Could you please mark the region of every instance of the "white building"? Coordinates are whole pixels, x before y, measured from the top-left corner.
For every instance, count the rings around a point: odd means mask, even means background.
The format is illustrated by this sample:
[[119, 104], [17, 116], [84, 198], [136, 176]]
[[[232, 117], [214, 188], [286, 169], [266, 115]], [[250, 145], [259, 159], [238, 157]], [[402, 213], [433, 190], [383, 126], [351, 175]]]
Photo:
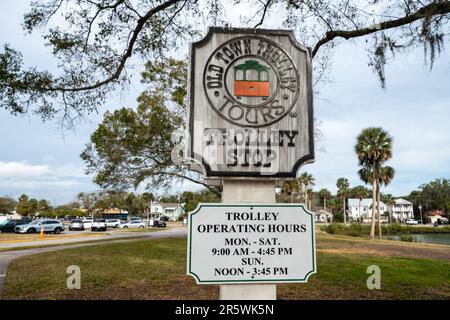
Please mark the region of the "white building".
[[151, 202], [150, 206], [150, 210], [149, 217], [154, 219], [158, 219], [164, 216], [167, 217], [172, 221], [177, 221], [180, 216], [184, 214], [184, 210], [181, 204], [175, 203], [165, 203], [167, 204], [156, 202]]
[[22, 219], [22, 216], [17, 213], [16, 210], [12, 211], [11, 213], [7, 214], [0, 214], [0, 220], [16, 219], [19, 220], [17, 219]]
[[322, 209], [321, 209], [314, 212], [314, 218], [316, 223], [331, 223], [332, 221], [333, 216], [331, 213], [326, 211]]
[[391, 210], [391, 214], [394, 222], [405, 222], [406, 220], [414, 217], [413, 208], [413, 204], [410, 202], [404, 199], [400, 198], [394, 200], [395, 203]]
[[[361, 200], [359, 199], [348, 199], [348, 204], [347, 215], [351, 221], [356, 221], [367, 222], [367, 220], [371, 219], [372, 215], [372, 199], [366, 198]], [[385, 215], [388, 212], [387, 207], [384, 203], [380, 201], [380, 211], [381, 215]], [[381, 220], [387, 220], [386, 218]]]

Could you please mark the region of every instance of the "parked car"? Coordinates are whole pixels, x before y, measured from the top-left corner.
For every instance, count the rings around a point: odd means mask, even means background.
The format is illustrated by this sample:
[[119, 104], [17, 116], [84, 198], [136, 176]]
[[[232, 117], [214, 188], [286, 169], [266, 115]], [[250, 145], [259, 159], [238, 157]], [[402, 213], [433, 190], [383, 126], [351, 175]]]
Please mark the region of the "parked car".
[[134, 220], [120, 225], [120, 228], [125, 228], [123, 229], [132, 228], [145, 228], [145, 223], [141, 220]]
[[119, 228], [120, 224], [121, 223], [119, 219], [106, 219], [106, 223], [107, 227], [118, 228]]
[[10, 232], [14, 232], [15, 230], [14, 231], [15, 226], [26, 224], [30, 223], [32, 219], [26, 218], [23, 219], [12, 219], [3, 221], [0, 225], [0, 233]]
[[155, 220], [153, 226], [156, 227], [166, 227], [166, 222], [162, 220]]
[[84, 224], [82, 219], [73, 219], [69, 225], [68, 227], [69, 231], [76, 230], [84, 230]]
[[58, 234], [65, 230], [64, 224], [58, 220], [50, 219], [37, 219], [39, 220], [35, 220], [30, 223], [22, 225], [15, 226], [14, 231], [17, 233], [33, 233], [40, 232], [41, 228], [43, 228], [45, 233], [53, 233]]
[[107, 229], [106, 219], [95, 219], [91, 226], [91, 231], [106, 231]]
[[84, 229], [90, 229], [92, 225], [93, 221], [92, 219], [86, 219], [86, 218], [81, 221], [83, 221], [83, 225]]
[[167, 222], [168, 220], [169, 222], [169, 218], [165, 216], [162, 216], [159, 220]]
[[417, 225], [418, 223], [418, 221], [414, 219], [408, 219], [407, 221], [406, 219], [406, 224], [409, 225]]

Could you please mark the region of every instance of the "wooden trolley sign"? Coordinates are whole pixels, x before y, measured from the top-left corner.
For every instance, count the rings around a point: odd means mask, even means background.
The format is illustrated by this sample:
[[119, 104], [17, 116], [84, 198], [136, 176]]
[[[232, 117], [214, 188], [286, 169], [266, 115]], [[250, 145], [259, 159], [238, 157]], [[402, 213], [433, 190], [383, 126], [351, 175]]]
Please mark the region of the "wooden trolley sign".
[[189, 103], [189, 137], [187, 155], [207, 177], [295, 177], [298, 169], [303, 163], [314, 161], [312, 85], [311, 50], [297, 43], [292, 31], [276, 30], [210, 28], [206, 38], [191, 45]]

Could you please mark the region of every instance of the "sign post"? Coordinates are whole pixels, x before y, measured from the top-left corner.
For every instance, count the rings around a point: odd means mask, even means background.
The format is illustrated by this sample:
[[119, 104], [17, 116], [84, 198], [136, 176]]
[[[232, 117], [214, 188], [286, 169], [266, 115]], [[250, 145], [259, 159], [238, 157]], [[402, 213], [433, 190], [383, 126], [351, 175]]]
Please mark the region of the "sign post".
[[[311, 49], [297, 43], [292, 31], [276, 30], [225, 28], [210, 28], [205, 38], [191, 45], [189, 80], [189, 136], [186, 153], [193, 169], [202, 173], [211, 184], [223, 185], [222, 207], [206, 206], [198, 212], [189, 214], [189, 239], [188, 273], [196, 278], [197, 283], [220, 283], [220, 299], [276, 299], [276, 283], [288, 281], [305, 282], [308, 276], [315, 272], [314, 241], [314, 231], [310, 213], [298, 206], [289, 207], [275, 205], [275, 188], [278, 181], [295, 179], [299, 168], [306, 163], [313, 162], [314, 156]], [[282, 244], [250, 245], [246, 248], [251, 251], [244, 257], [228, 257], [237, 264], [232, 268], [246, 274], [238, 274], [231, 280], [215, 276], [203, 281], [194, 271], [200, 258], [205, 266], [212, 266], [217, 259], [213, 256], [213, 249], [224, 249], [223, 254], [236, 247], [226, 245], [230, 239], [239, 239], [270, 238], [266, 231], [259, 235], [244, 232], [226, 237], [215, 230], [201, 235], [202, 227], [196, 228], [197, 222], [207, 219], [209, 225], [234, 225], [239, 214], [227, 221], [222, 221], [226, 215], [225, 207], [236, 213], [244, 209], [249, 212], [272, 213], [282, 220], [272, 221], [274, 225], [291, 225], [304, 232], [284, 232], [275, 228], [271, 235], [281, 242], [281, 236], [294, 235], [291, 255], [281, 256], [280, 248], [286, 248], [288, 241], [286, 237]], [[301, 278], [301, 266], [289, 264], [289, 257], [295, 257], [296, 261], [309, 261], [308, 272]], [[246, 264], [249, 260], [268, 264], [267, 266], [257, 265], [253, 278], [247, 279], [253, 271], [238, 264]], [[203, 247], [197, 239], [203, 239], [208, 244], [216, 243], [218, 248]], [[262, 256], [265, 249], [273, 253], [273, 257]], [[270, 228], [267, 221], [261, 221], [262, 228]], [[274, 273], [276, 269], [277, 274], [267, 275], [258, 273]], [[308, 252], [301, 251], [308, 244]], [[208, 207], [207, 215], [201, 212]], [[298, 277], [290, 278], [296, 271]]]
[[[226, 180], [223, 182], [222, 203], [276, 203], [275, 190], [275, 182], [271, 181], [238, 181]], [[276, 300], [276, 284], [248, 284], [244, 285], [230, 284], [224, 284], [220, 286], [220, 291], [219, 298], [222, 300]]]

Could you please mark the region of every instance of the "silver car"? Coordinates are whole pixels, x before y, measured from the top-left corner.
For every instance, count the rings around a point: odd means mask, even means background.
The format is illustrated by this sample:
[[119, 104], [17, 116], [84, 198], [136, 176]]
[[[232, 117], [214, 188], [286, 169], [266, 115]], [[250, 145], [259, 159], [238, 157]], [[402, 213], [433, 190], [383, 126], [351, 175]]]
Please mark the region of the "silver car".
[[145, 223], [141, 220], [134, 220], [120, 225], [120, 228], [126, 229], [131, 228], [145, 228]]
[[121, 223], [122, 222], [118, 219], [106, 219], [106, 223], [107, 227], [118, 228], [119, 228], [119, 227]]
[[28, 224], [20, 225], [16, 226], [13, 230], [17, 233], [36, 233], [41, 231], [42, 228], [45, 233], [49, 233], [51, 232], [57, 234], [58, 234], [65, 230], [63, 223], [57, 220], [51, 219], [37, 219], [39, 220], [35, 220]]
[[73, 219], [69, 225], [68, 229], [70, 230], [68, 231], [77, 230], [82, 230], [86, 229], [84, 227], [83, 221], [80, 219]]

